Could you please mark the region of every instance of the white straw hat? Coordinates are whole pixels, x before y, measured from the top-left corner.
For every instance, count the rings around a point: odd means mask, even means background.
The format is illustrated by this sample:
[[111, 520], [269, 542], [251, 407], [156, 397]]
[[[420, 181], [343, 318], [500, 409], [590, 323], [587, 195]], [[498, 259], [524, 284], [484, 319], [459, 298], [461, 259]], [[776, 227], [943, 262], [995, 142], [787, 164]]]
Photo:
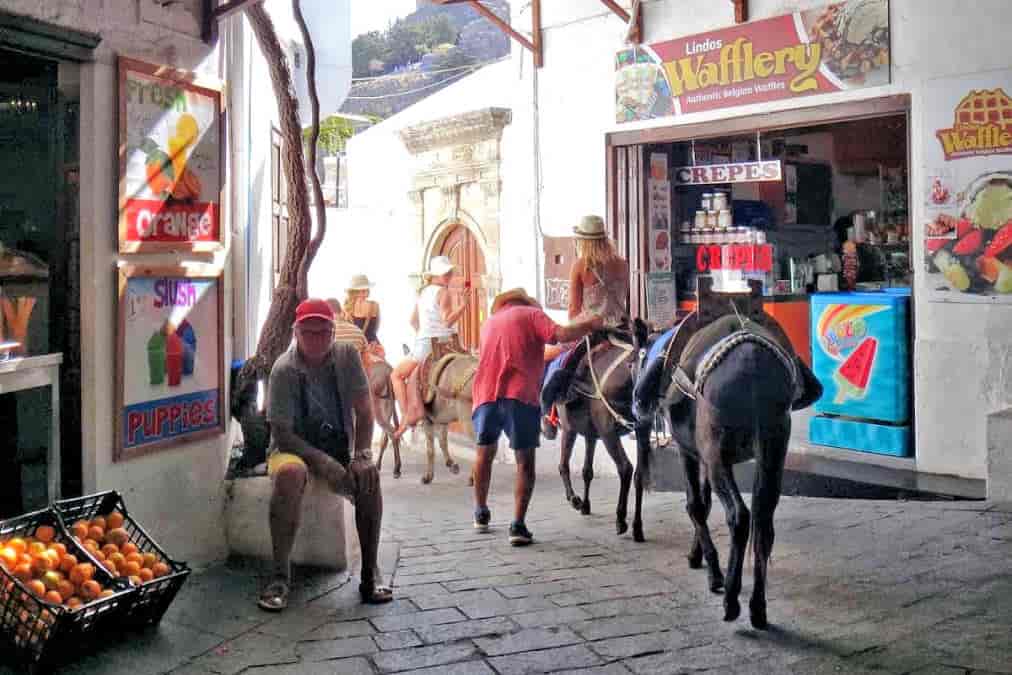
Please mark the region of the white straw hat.
[[353, 291], [358, 290], [366, 290], [374, 286], [369, 280], [366, 274], [356, 274], [351, 277], [347, 290]]
[[602, 239], [607, 237], [605, 230], [605, 223], [601, 217], [594, 215], [588, 215], [583, 217], [578, 225], [573, 228], [576, 238], [583, 239]]
[[441, 276], [455, 269], [454, 263], [446, 256], [441, 255], [432, 258], [429, 262], [429, 267], [425, 275], [436, 277]]

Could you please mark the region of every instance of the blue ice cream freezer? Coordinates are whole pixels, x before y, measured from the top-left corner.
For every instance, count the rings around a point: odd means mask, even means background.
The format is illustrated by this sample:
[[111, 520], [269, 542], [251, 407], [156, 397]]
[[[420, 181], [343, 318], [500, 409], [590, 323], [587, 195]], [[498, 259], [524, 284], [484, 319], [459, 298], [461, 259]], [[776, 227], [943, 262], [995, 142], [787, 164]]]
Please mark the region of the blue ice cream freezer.
[[811, 296], [812, 369], [824, 388], [823, 396], [815, 404], [816, 415], [810, 422], [810, 439], [813, 443], [895, 456], [908, 456], [911, 451], [910, 408], [910, 372], [909, 289], [890, 289], [880, 292], [824, 293]]

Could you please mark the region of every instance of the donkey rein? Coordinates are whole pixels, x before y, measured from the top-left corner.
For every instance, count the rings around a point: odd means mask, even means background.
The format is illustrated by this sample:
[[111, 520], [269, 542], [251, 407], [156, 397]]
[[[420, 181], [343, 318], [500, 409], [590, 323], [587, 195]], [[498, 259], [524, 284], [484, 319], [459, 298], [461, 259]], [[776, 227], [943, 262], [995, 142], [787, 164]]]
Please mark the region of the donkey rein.
[[590, 337], [589, 335], [584, 338], [587, 345], [587, 350], [588, 366], [597, 396], [602, 402], [607, 410], [618, 424], [628, 429], [634, 429], [635, 425], [617, 412], [608, 401], [604, 394], [602, 385], [620, 364], [629, 357], [633, 350], [632, 348], [625, 345], [618, 345], [613, 342], [611, 343], [622, 348], [623, 352], [609, 367], [606, 371], [604, 377], [599, 381], [593, 366], [593, 358], [592, 358]]

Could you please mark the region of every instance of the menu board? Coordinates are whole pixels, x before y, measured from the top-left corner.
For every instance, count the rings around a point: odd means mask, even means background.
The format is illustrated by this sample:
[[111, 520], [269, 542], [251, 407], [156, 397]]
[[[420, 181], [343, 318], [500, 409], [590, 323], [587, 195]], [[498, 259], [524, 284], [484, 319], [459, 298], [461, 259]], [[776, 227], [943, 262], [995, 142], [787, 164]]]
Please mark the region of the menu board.
[[1012, 97], [1012, 69], [974, 75], [936, 79], [926, 83], [924, 98], [924, 136], [925, 179], [920, 188], [926, 214], [923, 232], [927, 273], [924, 281], [930, 301], [1012, 303]]
[[221, 248], [223, 234], [220, 219], [222, 184], [222, 114], [220, 90], [208, 84], [198, 84], [192, 74], [120, 58], [120, 161], [119, 252], [172, 251], [207, 251]]
[[116, 460], [128, 459], [155, 449], [224, 432], [225, 423], [223, 337], [223, 278], [220, 270], [211, 268], [204, 272], [190, 268], [149, 268], [123, 267], [120, 271], [119, 335], [117, 405]]
[[618, 52], [616, 59], [616, 121], [620, 123], [672, 116], [887, 84], [890, 78], [889, 6], [887, 0], [849, 0], [664, 42], [632, 46]]

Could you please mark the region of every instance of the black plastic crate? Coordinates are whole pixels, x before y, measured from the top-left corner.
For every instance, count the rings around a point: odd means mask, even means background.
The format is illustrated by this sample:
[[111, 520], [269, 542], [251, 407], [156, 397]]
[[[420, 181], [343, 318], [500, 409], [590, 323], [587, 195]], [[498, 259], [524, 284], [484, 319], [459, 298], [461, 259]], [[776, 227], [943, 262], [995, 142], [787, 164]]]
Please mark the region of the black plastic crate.
[[[131, 605], [123, 618], [131, 628], [159, 623], [191, 571], [187, 564], [171, 559], [165, 552], [130, 515], [120, 494], [114, 490], [55, 502], [53, 507], [61, 518], [67, 531], [79, 520], [91, 520], [99, 516], [107, 516], [114, 511], [120, 512], [124, 517], [123, 527], [129, 535], [129, 541], [145, 552], [152, 552], [169, 567], [169, 574], [135, 586], [137, 592], [130, 600]], [[88, 557], [98, 565], [102, 563], [88, 552]]]
[[[60, 664], [64, 659], [78, 655], [102, 643], [98, 636], [119, 628], [137, 590], [115, 578], [97, 564], [93, 578], [105, 588], [113, 591], [113, 595], [93, 601], [73, 610], [36, 597], [22, 582], [0, 565], [0, 644], [11, 660], [25, 665], [29, 670], [44, 670]], [[15, 537], [33, 537], [39, 526], [48, 525], [55, 529], [55, 541], [63, 544], [80, 562], [89, 561], [87, 553], [66, 531], [54, 509], [44, 509], [0, 522], [0, 541], [8, 541]]]

